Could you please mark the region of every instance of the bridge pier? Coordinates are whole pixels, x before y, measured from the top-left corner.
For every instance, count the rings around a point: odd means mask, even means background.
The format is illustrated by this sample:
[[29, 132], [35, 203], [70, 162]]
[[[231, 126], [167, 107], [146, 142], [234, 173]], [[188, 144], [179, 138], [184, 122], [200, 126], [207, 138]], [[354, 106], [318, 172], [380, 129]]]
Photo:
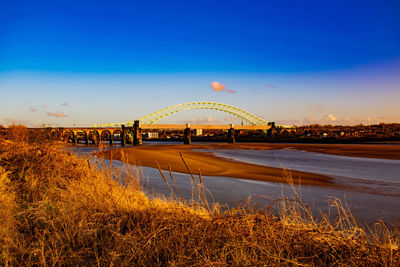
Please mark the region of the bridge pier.
[[230, 129], [228, 131], [228, 143], [232, 143], [235, 144], [235, 134], [234, 125], [232, 124], [230, 124]]
[[126, 127], [127, 137], [126, 143], [129, 144], [133, 145], [134, 143], [134, 136], [133, 138], [134, 128], [132, 127]]
[[88, 145], [89, 145], [89, 138], [88, 134], [86, 134], [85, 139], [85, 144]]
[[189, 144], [190, 146], [191, 142], [191, 135], [190, 124], [186, 124], [186, 127], [184, 131], [184, 144]]
[[133, 141], [133, 145], [141, 145], [142, 143], [142, 129], [140, 127], [140, 122], [139, 120], [135, 120], [134, 123], [134, 127], [133, 132], [134, 130]]
[[113, 134], [110, 130], [109, 141], [109, 145], [113, 145]]
[[121, 125], [121, 129], [122, 127], [121, 132], [122, 132], [121, 137], [121, 146], [125, 146], [125, 125]]
[[100, 144], [100, 137], [94, 134], [93, 135], [93, 143], [96, 147], [97, 146]]
[[275, 137], [273, 136], [276, 131], [275, 124], [275, 122], [269, 122], [268, 125], [272, 127], [270, 128], [269, 128], [266, 132], [268, 138]]
[[59, 127], [58, 130], [58, 140], [62, 141], [63, 140], [64, 132], [64, 128], [63, 127]]

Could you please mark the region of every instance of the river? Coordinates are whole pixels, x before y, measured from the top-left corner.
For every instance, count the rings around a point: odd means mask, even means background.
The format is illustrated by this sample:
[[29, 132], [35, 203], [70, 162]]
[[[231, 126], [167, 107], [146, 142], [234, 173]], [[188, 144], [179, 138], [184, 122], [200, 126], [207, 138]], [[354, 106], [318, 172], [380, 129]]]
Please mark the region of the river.
[[[332, 199], [338, 199], [343, 203], [347, 203], [351, 211], [358, 221], [370, 225], [380, 219], [390, 223], [400, 222], [400, 160], [394, 160], [363, 158], [332, 155], [288, 149], [276, 150], [254, 150], [246, 149], [224, 150], [207, 150], [205, 151], [225, 158], [273, 167], [283, 167], [289, 169], [322, 174], [332, 177], [335, 182], [361, 188], [363, 191], [342, 190], [316, 186], [304, 186], [296, 187], [305, 203], [310, 206], [315, 215], [321, 211], [333, 217], [337, 214], [334, 208], [329, 205]], [[207, 195], [210, 202], [217, 202], [228, 207], [232, 207], [244, 200], [250, 199], [262, 206], [267, 207], [277, 199], [281, 198], [282, 194], [294, 199], [293, 189], [288, 184], [273, 183], [226, 177], [204, 176], [202, 181], [209, 192]], [[170, 190], [162, 178], [158, 170], [148, 167], [141, 167], [131, 166], [118, 161], [113, 161], [113, 167], [131, 171], [139, 175], [143, 189], [148, 193], [159, 194], [171, 196]], [[197, 196], [190, 174], [173, 173], [174, 179], [181, 194], [187, 199]], [[73, 149], [82, 153], [88, 153], [93, 152], [93, 147], [78, 146]], [[170, 176], [169, 172], [162, 171], [167, 178]]]

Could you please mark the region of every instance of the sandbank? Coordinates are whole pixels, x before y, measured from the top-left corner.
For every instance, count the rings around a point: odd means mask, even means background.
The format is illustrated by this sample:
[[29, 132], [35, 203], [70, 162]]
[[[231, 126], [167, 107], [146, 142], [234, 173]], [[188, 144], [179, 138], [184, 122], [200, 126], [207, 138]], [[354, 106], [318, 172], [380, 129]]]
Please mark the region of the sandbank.
[[[170, 170], [182, 173], [190, 173], [182, 160], [182, 156], [189, 167], [191, 172], [196, 175], [200, 174], [208, 176], [217, 176], [230, 177], [263, 181], [284, 183], [288, 182], [288, 172], [283, 169], [264, 166], [235, 161], [228, 159], [216, 156], [210, 153], [204, 152], [193, 151], [189, 148], [205, 149], [198, 145], [193, 146], [175, 145], [142, 145], [144, 146], [121, 148], [98, 153], [98, 156], [108, 159], [120, 160], [132, 164], [157, 168], [157, 162], [162, 170]], [[292, 170], [290, 172], [294, 184], [315, 185], [334, 187], [340, 187], [331, 182], [332, 178], [327, 176]]]
[[241, 143], [237, 144], [217, 143], [197, 143], [190, 145], [182, 145], [146, 144], [141, 146], [120, 148], [96, 153], [99, 157], [118, 160], [139, 166], [144, 166], [157, 168], [157, 163], [162, 170], [169, 170], [182, 173], [190, 173], [183, 161], [182, 157], [190, 168], [190, 172], [196, 176], [200, 173], [207, 176], [217, 176], [238, 178], [270, 182], [285, 183], [292, 182], [296, 184], [329, 187], [343, 190], [385, 195], [385, 193], [374, 190], [368, 187], [352, 185], [325, 175], [292, 170], [288, 171], [283, 169], [253, 164], [232, 160], [217, 156], [211, 153], [197, 151], [201, 150], [234, 149], [252, 149], [256, 150], [279, 149], [294, 149], [306, 151], [339, 155], [345, 156], [389, 159], [400, 160], [400, 146], [396, 145], [388, 145], [332, 144], [279, 144]]

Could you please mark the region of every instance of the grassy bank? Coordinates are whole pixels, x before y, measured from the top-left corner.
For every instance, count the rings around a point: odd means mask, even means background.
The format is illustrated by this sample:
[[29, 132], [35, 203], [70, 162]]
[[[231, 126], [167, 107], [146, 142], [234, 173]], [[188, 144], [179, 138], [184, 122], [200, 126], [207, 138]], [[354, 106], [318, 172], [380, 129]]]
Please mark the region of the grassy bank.
[[400, 264], [399, 238], [398, 231], [389, 231], [381, 222], [371, 231], [360, 228], [350, 217], [343, 215], [337, 222], [331, 223], [325, 220], [317, 222], [304, 210], [299, 210], [299, 205], [281, 201], [279, 217], [272, 216], [268, 212], [254, 209], [236, 209], [223, 212], [173, 201], [149, 198], [142, 192], [135, 176], [128, 177], [123, 186], [114, 179], [111, 169], [101, 168], [83, 158], [78, 158], [70, 152], [62, 151], [57, 146], [35, 145], [9, 142], [0, 146], [0, 259], [0, 265], [138, 265], [147, 266], [170, 265], [184, 266], [263, 265], [390, 265], [395, 266]]

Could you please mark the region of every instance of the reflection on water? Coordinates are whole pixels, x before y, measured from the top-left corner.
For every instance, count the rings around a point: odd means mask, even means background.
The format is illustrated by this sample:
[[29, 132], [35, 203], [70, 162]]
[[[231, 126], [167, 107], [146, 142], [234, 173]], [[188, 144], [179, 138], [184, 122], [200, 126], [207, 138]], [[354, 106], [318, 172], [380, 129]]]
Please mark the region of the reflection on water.
[[288, 169], [326, 175], [334, 178], [333, 182], [350, 186], [369, 193], [400, 197], [400, 160], [365, 158], [342, 156], [288, 149], [276, 150], [258, 150], [237, 149], [233, 150], [201, 150], [211, 152], [218, 156], [240, 161], [272, 167], [283, 167]]
[[288, 149], [276, 150], [260, 150], [237, 149], [233, 150], [204, 150], [202, 151], [212, 152], [218, 156], [261, 165], [275, 167], [282, 167], [293, 170], [303, 171], [320, 174], [364, 179], [369, 180], [391, 182], [396, 182], [400, 184], [400, 160], [365, 158], [342, 156]]
[[[399, 174], [399, 161], [364, 159], [328, 155], [316, 153], [290, 150], [272, 151], [244, 150], [219, 150], [213, 152], [219, 155], [249, 162], [280, 167], [279, 163], [290, 165], [285, 167], [294, 168], [304, 171], [334, 175], [343, 175], [342, 179], [361, 181], [368, 184], [374, 177], [380, 173], [388, 174], [388, 176], [381, 176], [381, 183], [390, 183], [393, 191], [400, 192], [399, 181], [393, 173], [396, 169]], [[395, 195], [391, 196], [374, 194], [366, 192], [348, 192], [335, 189], [310, 186], [301, 186], [301, 193], [303, 200], [311, 206], [316, 214], [320, 210], [326, 213], [330, 212], [332, 216], [336, 213], [329, 210], [328, 201], [333, 197], [337, 197], [343, 201], [346, 200], [356, 218], [362, 222], [370, 224], [381, 218], [388, 222], [400, 221], [400, 197]], [[212, 195], [208, 194], [208, 198], [212, 203], [213, 199], [221, 204], [232, 206], [241, 201], [250, 198], [264, 205], [270, 204], [283, 193], [287, 196], [293, 196], [291, 187], [286, 184], [273, 183], [225, 177], [203, 176], [204, 184]], [[159, 193], [170, 197], [170, 190], [163, 180], [158, 170], [146, 166], [136, 170], [140, 175], [141, 182], [146, 192]], [[193, 184], [189, 174], [172, 173], [178, 188], [185, 199], [191, 199]], [[367, 161], [373, 166], [365, 177], [361, 175], [364, 171], [352, 170], [361, 167], [355, 163], [360, 161], [362, 167]], [[84, 146], [73, 148], [80, 153], [87, 154], [93, 152], [93, 148]], [[113, 167], [120, 168], [128, 165], [118, 161], [113, 161]], [[371, 169], [390, 167], [392, 171]], [[309, 165], [308, 169], [304, 166], [300, 166], [300, 162]], [[164, 171], [165, 176], [169, 178], [169, 172]], [[344, 173], [343, 168], [350, 171]], [[370, 185], [376, 187], [379, 183]]]

